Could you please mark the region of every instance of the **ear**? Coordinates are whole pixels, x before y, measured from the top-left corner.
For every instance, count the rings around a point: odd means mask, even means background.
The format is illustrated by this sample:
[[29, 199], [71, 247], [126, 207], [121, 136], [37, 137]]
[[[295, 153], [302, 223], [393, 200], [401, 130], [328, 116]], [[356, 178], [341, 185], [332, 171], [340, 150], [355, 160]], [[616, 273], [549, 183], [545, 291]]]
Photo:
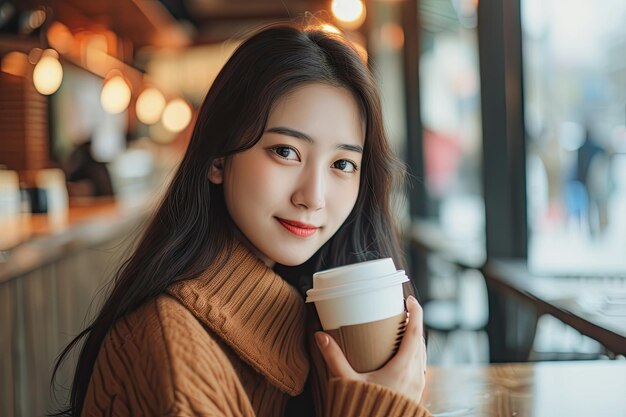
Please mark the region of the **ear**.
[[217, 158], [213, 160], [213, 161], [210, 167], [208, 175], [209, 180], [214, 184], [222, 184], [224, 175], [224, 158]]

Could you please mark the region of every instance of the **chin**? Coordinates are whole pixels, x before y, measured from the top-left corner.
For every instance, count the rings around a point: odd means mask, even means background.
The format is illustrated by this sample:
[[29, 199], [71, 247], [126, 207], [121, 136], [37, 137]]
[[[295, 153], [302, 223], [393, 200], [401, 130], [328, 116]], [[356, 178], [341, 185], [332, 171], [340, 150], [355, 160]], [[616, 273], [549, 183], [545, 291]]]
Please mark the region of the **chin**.
[[310, 259], [310, 257], [302, 258], [304, 257], [278, 257], [276, 260], [277, 263], [286, 266], [293, 267], [301, 265]]
[[310, 259], [316, 252], [312, 252], [308, 254], [299, 253], [295, 254], [285, 253], [277, 254], [273, 257], [270, 257], [277, 263], [286, 266], [293, 267], [301, 265]]

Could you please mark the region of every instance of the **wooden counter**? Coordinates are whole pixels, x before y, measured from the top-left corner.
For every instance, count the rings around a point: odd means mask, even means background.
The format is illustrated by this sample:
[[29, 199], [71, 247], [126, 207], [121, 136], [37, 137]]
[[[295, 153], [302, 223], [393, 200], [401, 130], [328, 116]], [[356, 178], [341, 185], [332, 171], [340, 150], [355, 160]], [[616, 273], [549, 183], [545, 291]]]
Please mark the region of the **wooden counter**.
[[54, 218], [45, 214], [24, 214], [21, 218], [10, 223], [4, 223], [0, 235], [0, 283], [19, 277], [63, 257], [72, 251], [98, 244], [110, 239], [131, 227], [141, 226], [142, 221], [148, 218], [155, 205], [144, 200], [132, 201], [117, 201], [113, 199], [72, 200], [66, 217]]
[[[72, 203], [67, 218], [56, 221], [45, 215], [35, 215], [20, 220], [19, 224], [12, 225], [12, 244], [0, 252], [0, 373], [0, 416], [28, 416], [43, 415], [52, 410], [53, 404], [50, 395], [50, 381], [53, 363], [60, 352], [74, 336], [84, 329], [98, 311], [118, 267], [130, 253], [155, 205], [145, 201], [131, 203], [127, 201], [99, 200], [88, 204]], [[59, 372], [61, 385], [68, 386], [74, 367], [76, 353]], [[68, 391], [58, 390], [54, 393], [61, 401], [65, 400]], [[7, 230], [0, 228], [0, 234]]]

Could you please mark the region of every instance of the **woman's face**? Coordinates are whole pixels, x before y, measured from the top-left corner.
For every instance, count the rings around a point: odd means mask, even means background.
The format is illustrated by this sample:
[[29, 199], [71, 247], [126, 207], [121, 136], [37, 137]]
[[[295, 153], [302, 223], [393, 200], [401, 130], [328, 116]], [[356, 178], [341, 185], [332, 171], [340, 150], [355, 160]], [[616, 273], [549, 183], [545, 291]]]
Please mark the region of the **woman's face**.
[[254, 147], [226, 159], [221, 167], [219, 162], [211, 168], [210, 181], [222, 184], [229, 213], [253, 251], [270, 266], [275, 262], [290, 266], [302, 264], [333, 236], [348, 216], [355, 204], [359, 189], [362, 152], [364, 145], [365, 128], [357, 102], [348, 90], [320, 83], [300, 87], [277, 101], [270, 113], [265, 132]]

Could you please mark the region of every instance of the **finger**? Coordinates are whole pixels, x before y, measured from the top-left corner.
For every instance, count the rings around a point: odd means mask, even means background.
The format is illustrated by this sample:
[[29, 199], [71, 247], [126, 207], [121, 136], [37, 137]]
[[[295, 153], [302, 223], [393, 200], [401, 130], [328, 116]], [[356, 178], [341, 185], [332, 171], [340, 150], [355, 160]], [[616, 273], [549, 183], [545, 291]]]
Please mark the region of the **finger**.
[[413, 296], [409, 296], [406, 303], [409, 316], [408, 324], [406, 325], [405, 332], [397, 352], [396, 354], [389, 363], [390, 365], [395, 364], [404, 367], [408, 361], [414, 359], [420, 348], [423, 344], [423, 332], [422, 328], [423, 324], [423, 315], [421, 307]]
[[325, 333], [320, 331], [315, 333], [315, 338], [319, 349], [327, 365], [332, 376], [339, 377], [343, 377], [353, 379], [357, 379], [358, 375], [350, 365], [341, 349], [332, 337]]

